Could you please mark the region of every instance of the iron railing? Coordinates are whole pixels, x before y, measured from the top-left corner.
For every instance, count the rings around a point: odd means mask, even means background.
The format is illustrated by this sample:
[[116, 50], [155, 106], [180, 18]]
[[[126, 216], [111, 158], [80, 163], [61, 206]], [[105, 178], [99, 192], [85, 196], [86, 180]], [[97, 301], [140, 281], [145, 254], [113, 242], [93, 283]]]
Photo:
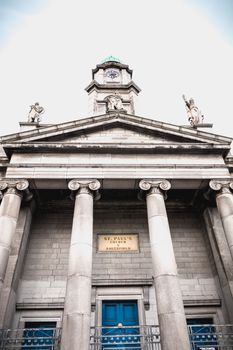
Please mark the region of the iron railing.
[[191, 346], [191, 350], [233, 350], [233, 325], [231, 324], [220, 325], [200, 324], [200, 325], [197, 324], [193, 325], [189, 325], [188, 328]]
[[[92, 327], [90, 337], [90, 350], [116, 350], [161, 350], [160, 341], [160, 335], [159, 326], [138, 326], [132, 327], [120, 326], [118, 327]], [[60, 350], [61, 328], [24, 328], [26, 329], [4, 330], [0, 330], [0, 350], [34, 350]], [[188, 329], [191, 347], [192, 350], [233, 350], [233, 324], [219, 325], [201, 325], [189, 325]]]
[[150, 350], [160, 350], [160, 335], [158, 326], [119, 326], [115, 327], [91, 327], [90, 346], [90, 350], [112, 350], [117, 348], [117, 350], [143, 350], [141, 349]]
[[15, 349], [28, 350], [38, 349], [43, 350], [59, 350], [60, 348], [61, 328], [26, 328], [24, 329], [14, 329], [0, 330], [0, 350], [11, 350]]

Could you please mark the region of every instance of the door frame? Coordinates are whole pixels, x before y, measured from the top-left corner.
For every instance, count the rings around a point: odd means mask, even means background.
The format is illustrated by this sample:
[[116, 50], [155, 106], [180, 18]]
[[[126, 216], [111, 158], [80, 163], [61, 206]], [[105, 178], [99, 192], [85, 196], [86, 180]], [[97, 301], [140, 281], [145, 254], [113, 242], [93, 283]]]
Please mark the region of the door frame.
[[96, 306], [95, 325], [101, 327], [102, 325], [102, 305], [103, 301], [128, 301], [133, 300], [137, 301], [139, 326], [144, 325], [145, 325], [145, 313], [143, 299], [143, 289], [140, 287], [135, 287], [137, 286], [133, 287], [123, 287], [97, 288], [96, 293]]

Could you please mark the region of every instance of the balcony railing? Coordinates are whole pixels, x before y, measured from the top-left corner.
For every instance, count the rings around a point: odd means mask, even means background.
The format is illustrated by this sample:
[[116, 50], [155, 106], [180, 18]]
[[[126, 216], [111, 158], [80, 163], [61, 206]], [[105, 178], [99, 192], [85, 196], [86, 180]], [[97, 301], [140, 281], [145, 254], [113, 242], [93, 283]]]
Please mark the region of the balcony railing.
[[119, 326], [115, 327], [95, 327], [91, 328], [90, 346], [90, 350], [112, 350], [117, 348], [117, 350], [143, 350], [141, 349], [150, 350], [160, 350], [160, 335], [158, 326]]
[[[90, 338], [90, 350], [139, 350], [161, 350], [160, 343], [160, 337], [159, 326], [143, 326], [131, 327], [120, 326], [118, 327], [92, 327]], [[26, 329], [6, 330], [0, 330], [0, 350], [11, 350], [15, 349], [28, 350], [60, 350], [61, 328], [24, 328]], [[193, 350], [233, 350], [233, 324], [221, 325], [205, 325], [194, 325], [188, 326], [191, 348]]]
[[233, 324], [218, 325], [196, 324], [188, 326], [189, 335], [190, 339], [191, 347], [192, 350], [233, 350]]
[[24, 329], [4, 330], [0, 330], [0, 350], [11, 350], [15, 349], [28, 350], [59, 350], [60, 348], [61, 328], [26, 328]]

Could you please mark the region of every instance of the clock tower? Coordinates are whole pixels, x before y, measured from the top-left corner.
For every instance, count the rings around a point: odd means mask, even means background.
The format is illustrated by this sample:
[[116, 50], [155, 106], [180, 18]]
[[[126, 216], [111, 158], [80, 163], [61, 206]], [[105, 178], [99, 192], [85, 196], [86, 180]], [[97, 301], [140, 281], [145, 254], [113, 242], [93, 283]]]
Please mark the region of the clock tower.
[[88, 92], [89, 98], [89, 114], [94, 115], [99, 115], [118, 110], [125, 113], [131, 114], [135, 114], [135, 103], [136, 97], [140, 91], [140, 88], [132, 81], [132, 71], [129, 66], [121, 63], [117, 58], [110, 56], [103, 61], [102, 63], [97, 65], [95, 69], [92, 70], [92, 81], [85, 90]]

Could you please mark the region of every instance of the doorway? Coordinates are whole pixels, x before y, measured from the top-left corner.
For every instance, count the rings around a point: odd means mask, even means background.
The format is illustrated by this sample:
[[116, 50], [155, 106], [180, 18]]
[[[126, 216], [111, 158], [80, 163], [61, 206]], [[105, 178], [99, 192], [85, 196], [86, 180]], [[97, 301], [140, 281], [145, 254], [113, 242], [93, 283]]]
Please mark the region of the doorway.
[[138, 306], [137, 301], [131, 300], [124, 301], [120, 300], [121, 301], [103, 301], [102, 304], [102, 350], [119, 349], [126, 349], [128, 348], [136, 350], [141, 349], [140, 342], [139, 318], [138, 315]]

